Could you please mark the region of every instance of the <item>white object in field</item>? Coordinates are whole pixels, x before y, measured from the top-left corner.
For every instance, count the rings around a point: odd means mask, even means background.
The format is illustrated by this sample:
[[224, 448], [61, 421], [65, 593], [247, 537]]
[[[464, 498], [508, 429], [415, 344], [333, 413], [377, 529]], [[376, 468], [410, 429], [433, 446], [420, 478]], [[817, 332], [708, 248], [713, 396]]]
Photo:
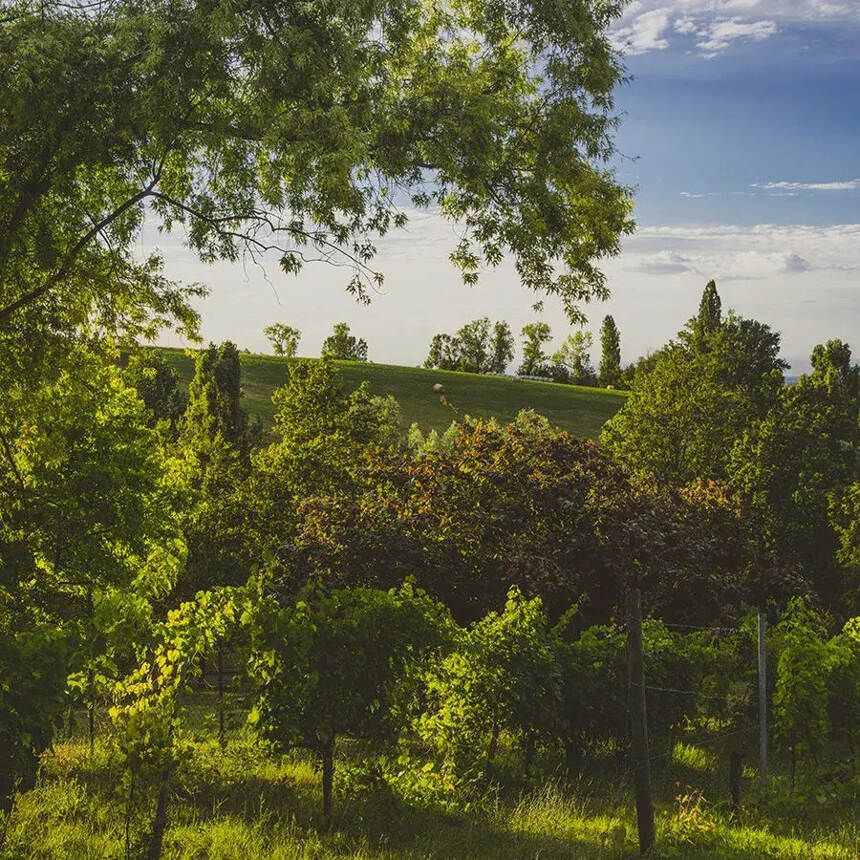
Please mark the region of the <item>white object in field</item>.
[[433, 385], [433, 391], [438, 394], [443, 393], [445, 390], [444, 385], [440, 383], [437, 383]]

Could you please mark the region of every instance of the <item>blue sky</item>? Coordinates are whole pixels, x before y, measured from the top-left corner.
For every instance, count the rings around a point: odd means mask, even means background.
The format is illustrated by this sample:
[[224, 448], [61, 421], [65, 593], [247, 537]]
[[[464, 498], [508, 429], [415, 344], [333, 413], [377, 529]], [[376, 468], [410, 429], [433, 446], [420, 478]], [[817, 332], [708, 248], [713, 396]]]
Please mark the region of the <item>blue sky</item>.
[[[624, 243], [621, 255], [603, 264], [613, 294], [609, 302], [587, 309], [595, 338], [604, 313], [613, 313], [620, 328], [625, 362], [660, 346], [694, 313], [704, 282], [715, 277], [725, 306], [768, 323], [783, 334], [783, 354], [796, 373], [808, 369], [808, 354], [815, 343], [837, 336], [849, 341], [860, 355], [860, 0], [634, 0], [614, 29], [614, 40], [624, 47], [632, 80], [617, 91], [617, 106], [623, 118], [617, 135], [619, 179], [636, 187], [637, 233]], [[289, 322], [304, 331], [300, 354], [315, 355], [334, 321], [345, 320], [369, 343], [371, 360], [414, 365], [423, 361], [433, 333], [454, 330], [477, 315], [508, 320], [516, 330], [533, 318], [534, 295], [521, 287], [509, 263], [487, 273], [475, 290], [464, 287], [446, 259], [455, 241], [451, 228], [431, 213], [417, 213], [406, 232], [381, 242], [377, 264], [386, 274], [386, 287], [368, 309], [357, 305], [343, 292], [343, 272], [323, 266], [310, 267], [297, 279], [286, 279], [273, 260], [267, 270], [223, 264], [204, 268], [173, 238], [145, 233], [142, 250], [160, 244], [173, 276], [209, 283], [213, 293], [201, 304], [206, 339], [231, 339], [252, 350], [267, 350], [261, 328], [273, 320]], [[559, 304], [548, 299], [542, 317], [551, 324], [557, 343], [570, 331]]]

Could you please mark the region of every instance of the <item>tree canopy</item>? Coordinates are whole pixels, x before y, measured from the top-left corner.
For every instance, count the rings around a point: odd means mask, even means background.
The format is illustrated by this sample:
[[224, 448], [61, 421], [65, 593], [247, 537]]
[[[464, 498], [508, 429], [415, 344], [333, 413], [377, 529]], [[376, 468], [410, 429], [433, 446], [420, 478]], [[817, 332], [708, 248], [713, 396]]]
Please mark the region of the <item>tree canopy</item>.
[[462, 326], [454, 336], [443, 333], [434, 334], [424, 367], [431, 369], [456, 370], [474, 373], [503, 373], [513, 357], [514, 340], [509, 324], [504, 321], [497, 321], [491, 326], [489, 318], [483, 317], [469, 322]]
[[579, 330], [568, 336], [559, 348], [552, 356], [553, 364], [567, 370], [569, 382], [575, 385], [594, 385], [597, 381], [597, 376], [592, 366], [589, 352], [593, 343], [592, 333]]
[[334, 325], [333, 333], [324, 340], [321, 350], [321, 355], [332, 359], [364, 362], [368, 360], [368, 350], [366, 341], [351, 334], [348, 324], [344, 322], [339, 322]]
[[274, 352], [278, 355], [288, 357], [292, 357], [296, 354], [301, 336], [301, 330], [283, 323], [274, 323], [264, 327], [264, 333], [272, 345]]
[[[636, 373], [634, 391], [620, 411], [604, 428], [601, 439], [603, 445], [626, 464], [665, 480], [683, 484], [700, 479], [725, 479], [731, 447], [753, 421], [766, 415], [783, 385], [782, 372], [787, 365], [778, 357], [780, 336], [766, 325], [731, 313], [714, 328], [706, 332], [695, 316], [674, 340], [656, 354], [651, 365]], [[710, 309], [714, 291], [709, 283], [702, 301]]]
[[523, 339], [523, 358], [518, 373], [525, 375], [546, 375], [549, 371], [548, 365], [549, 357], [544, 350], [544, 344], [549, 343], [552, 337], [549, 325], [542, 321], [525, 324], [521, 331]]
[[137, 260], [133, 245], [147, 216], [162, 227], [184, 226], [189, 246], [204, 260], [276, 253], [283, 271], [296, 272], [306, 261], [321, 259], [348, 265], [351, 291], [363, 298], [383, 276], [372, 268], [375, 238], [406, 222], [402, 203], [435, 209], [468, 229], [450, 256], [471, 283], [484, 263], [495, 265], [509, 252], [526, 286], [560, 295], [572, 315], [578, 302], [607, 292], [595, 259], [617, 251], [619, 237], [631, 228], [629, 195], [607, 167], [613, 148], [613, 90], [624, 74], [606, 30], [621, 8], [615, 3], [481, 2], [427, 5], [419, 0], [339, 0], [323, 5], [244, 0], [229, 8], [194, 0], [104, 3], [17, 0], [6, 5], [0, 35], [0, 318], [4, 331], [27, 325], [47, 331], [93, 325], [142, 330], [165, 320], [193, 329], [197, 317], [188, 307], [189, 289], [163, 277], [159, 259]]

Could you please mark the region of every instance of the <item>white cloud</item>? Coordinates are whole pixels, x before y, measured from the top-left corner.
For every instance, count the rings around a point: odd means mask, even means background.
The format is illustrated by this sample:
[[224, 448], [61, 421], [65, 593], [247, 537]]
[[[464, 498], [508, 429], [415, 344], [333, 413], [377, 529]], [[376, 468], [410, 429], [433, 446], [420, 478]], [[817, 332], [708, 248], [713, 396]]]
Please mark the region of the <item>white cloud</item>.
[[661, 251], [653, 254], [643, 255], [638, 263], [634, 265], [634, 270], [649, 274], [673, 274], [696, 271], [693, 261], [685, 255], [670, 251]]
[[738, 17], [725, 20], [718, 20], [711, 23], [708, 29], [707, 37], [695, 44], [703, 56], [710, 58], [727, 49], [733, 42], [744, 39], [755, 41], [762, 41], [772, 36], [778, 32], [777, 24], [773, 21], [766, 20], [754, 21], [744, 21]]
[[625, 245], [620, 261], [629, 270], [643, 272], [658, 272], [681, 271], [694, 272], [706, 278], [753, 280], [771, 276], [780, 272], [839, 271], [860, 271], [860, 224], [829, 226], [781, 225], [731, 226], [690, 226], [641, 228]]
[[785, 262], [785, 271], [790, 272], [805, 272], [811, 269], [809, 262], [798, 254], [792, 253], [787, 256]]
[[675, 20], [674, 27], [675, 31], [683, 35], [693, 35], [699, 33], [699, 27], [693, 19], [684, 17]]
[[669, 48], [672, 44], [672, 37], [695, 38], [697, 51], [707, 58], [726, 50], [740, 40], [762, 41], [772, 37], [787, 26], [817, 23], [843, 23], [856, 26], [860, 17], [859, 0], [637, 0], [628, 6], [614, 29], [613, 41], [629, 53], [641, 53]]
[[638, 15], [630, 26], [620, 28], [613, 33], [613, 42], [627, 54], [631, 55], [643, 53], [654, 50], [662, 50], [669, 47], [669, 41], [662, 36], [669, 26], [670, 9], [666, 7], [652, 10]]
[[782, 181], [762, 183], [754, 183], [750, 186], [763, 191], [772, 192], [822, 191], [828, 192], [833, 191], [843, 191], [860, 190], [860, 178], [855, 180], [819, 182]]

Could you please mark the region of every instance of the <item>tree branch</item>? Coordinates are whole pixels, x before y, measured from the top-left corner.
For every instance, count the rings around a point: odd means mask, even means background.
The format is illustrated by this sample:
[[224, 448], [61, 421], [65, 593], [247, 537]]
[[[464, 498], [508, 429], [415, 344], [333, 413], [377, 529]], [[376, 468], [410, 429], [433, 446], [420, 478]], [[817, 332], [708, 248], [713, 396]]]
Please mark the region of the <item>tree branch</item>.
[[42, 297], [66, 277], [76, 259], [91, 240], [123, 214], [138, 203], [152, 195], [157, 179], [156, 177], [149, 185], [127, 200], [111, 213], [98, 222], [80, 238], [66, 254], [60, 267], [52, 274], [48, 276], [43, 284], [25, 294], [15, 301], [0, 309], [0, 326], [5, 325], [16, 311]]

